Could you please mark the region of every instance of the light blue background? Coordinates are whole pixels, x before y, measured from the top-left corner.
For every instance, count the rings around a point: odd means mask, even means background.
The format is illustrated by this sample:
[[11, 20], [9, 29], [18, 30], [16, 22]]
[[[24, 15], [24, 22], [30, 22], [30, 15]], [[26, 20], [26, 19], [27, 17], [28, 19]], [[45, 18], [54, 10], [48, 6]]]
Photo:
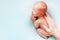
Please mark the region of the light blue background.
[[[33, 5], [38, 1], [42, 1], [40, 0], [0, 0], [0, 40], [46, 40], [42, 38], [37, 34], [32, 22], [30, 18], [31, 17]], [[60, 1], [58, 0], [41, 0], [47, 3], [48, 7], [48, 11], [53, 19], [55, 23], [56, 23], [58, 28], [60, 27]], [[55, 38], [49, 38], [49, 40], [53, 40]]]

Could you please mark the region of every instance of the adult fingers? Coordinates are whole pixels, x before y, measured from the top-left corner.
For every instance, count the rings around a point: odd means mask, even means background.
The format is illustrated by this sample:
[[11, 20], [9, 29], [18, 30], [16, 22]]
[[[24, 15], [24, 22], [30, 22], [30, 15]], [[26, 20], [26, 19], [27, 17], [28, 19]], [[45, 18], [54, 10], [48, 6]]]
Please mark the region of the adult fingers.
[[38, 28], [37, 31], [39, 34], [40, 35], [45, 38], [48, 38], [46, 37], [50, 36], [47, 32], [40, 28]]
[[54, 28], [54, 24], [55, 25], [53, 21], [50, 17], [50, 16], [47, 15], [46, 19], [49, 26], [50, 31], [51, 30], [53, 26]]
[[52, 31], [46, 26], [44, 25], [41, 25], [42, 29], [43, 29], [49, 33]]

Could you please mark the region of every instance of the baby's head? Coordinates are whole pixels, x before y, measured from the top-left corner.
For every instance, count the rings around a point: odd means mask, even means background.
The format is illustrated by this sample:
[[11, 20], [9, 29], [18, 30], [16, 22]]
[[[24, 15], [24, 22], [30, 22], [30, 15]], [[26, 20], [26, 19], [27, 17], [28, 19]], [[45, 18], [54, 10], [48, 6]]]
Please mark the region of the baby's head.
[[38, 2], [34, 5], [33, 10], [33, 14], [40, 15], [40, 16], [44, 16], [45, 15], [47, 10], [47, 6], [46, 3], [41, 1], [42, 2]]

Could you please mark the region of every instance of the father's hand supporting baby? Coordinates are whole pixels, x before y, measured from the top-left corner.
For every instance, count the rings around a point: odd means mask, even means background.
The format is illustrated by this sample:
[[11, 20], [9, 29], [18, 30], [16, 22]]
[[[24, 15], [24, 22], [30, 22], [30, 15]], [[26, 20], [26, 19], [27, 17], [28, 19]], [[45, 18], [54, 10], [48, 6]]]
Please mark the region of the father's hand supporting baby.
[[51, 35], [57, 38], [56, 39], [56, 40], [60, 40], [60, 34], [56, 26], [53, 21], [47, 13], [46, 21], [47, 20], [49, 27], [49, 29], [46, 25], [42, 24], [41, 25], [45, 31], [46, 31]]

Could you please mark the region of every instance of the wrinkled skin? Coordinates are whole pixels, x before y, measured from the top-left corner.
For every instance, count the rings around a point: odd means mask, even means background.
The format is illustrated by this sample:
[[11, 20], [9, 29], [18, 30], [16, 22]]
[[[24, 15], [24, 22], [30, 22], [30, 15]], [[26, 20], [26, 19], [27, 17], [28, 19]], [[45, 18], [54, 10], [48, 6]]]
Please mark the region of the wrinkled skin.
[[32, 12], [32, 17], [31, 18], [34, 23], [34, 25], [36, 29], [39, 34], [40, 35], [45, 38], [46, 38], [50, 36], [52, 36], [46, 31], [45, 31], [41, 25], [42, 24], [47, 25], [45, 26], [49, 27], [48, 23], [46, 19], [47, 15], [48, 17], [47, 13], [48, 15], [47, 10], [47, 5], [43, 2], [37, 2], [34, 6]]

